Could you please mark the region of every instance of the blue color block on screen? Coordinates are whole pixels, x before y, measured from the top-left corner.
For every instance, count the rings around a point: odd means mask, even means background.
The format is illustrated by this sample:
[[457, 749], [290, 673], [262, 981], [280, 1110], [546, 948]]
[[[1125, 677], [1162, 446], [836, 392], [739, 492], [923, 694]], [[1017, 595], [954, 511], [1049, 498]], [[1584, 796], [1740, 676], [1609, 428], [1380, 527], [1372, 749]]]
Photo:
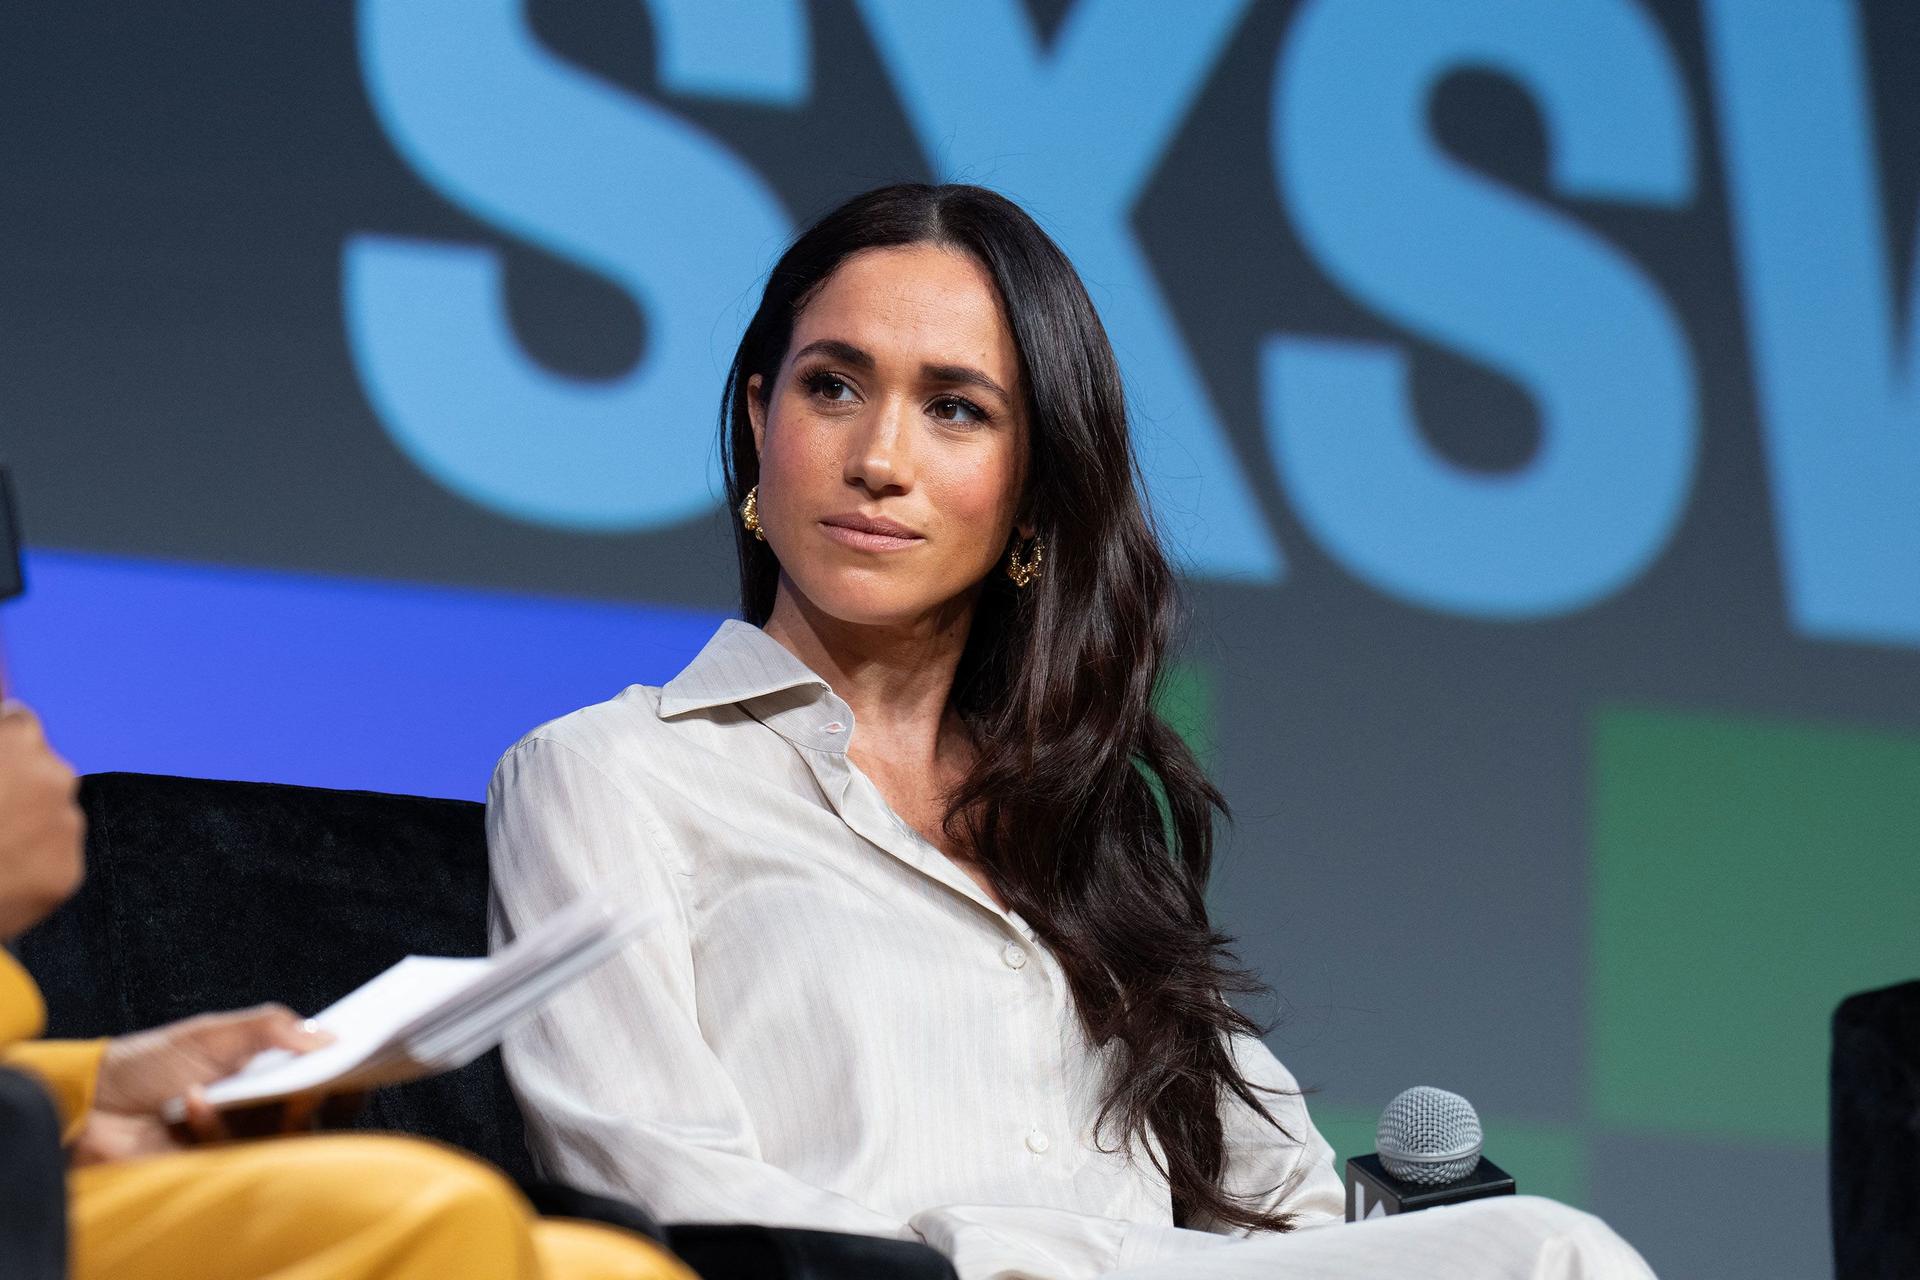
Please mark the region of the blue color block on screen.
[[479, 799], [499, 754], [533, 726], [634, 685], [663, 683], [691, 659], [722, 619], [717, 614], [44, 551], [27, 556], [28, 594], [0, 615], [8, 656], [7, 691], [36, 707], [56, 747], [83, 772], [127, 770]]

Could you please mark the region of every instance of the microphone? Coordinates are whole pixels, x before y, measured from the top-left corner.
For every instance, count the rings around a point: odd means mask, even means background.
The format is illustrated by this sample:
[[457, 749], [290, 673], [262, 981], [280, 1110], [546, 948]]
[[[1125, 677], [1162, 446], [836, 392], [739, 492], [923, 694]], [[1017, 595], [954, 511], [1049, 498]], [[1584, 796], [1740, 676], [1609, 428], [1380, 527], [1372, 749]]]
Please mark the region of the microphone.
[[1377, 1152], [1350, 1158], [1346, 1164], [1347, 1222], [1360, 1221], [1515, 1192], [1515, 1180], [1482, 1154], [1483, 1130], [1477, 1113], [1465, 1097], [1430, 1086], [1415, 1086], [1396, 1096], [1383, 1112], [1376, 1130]]

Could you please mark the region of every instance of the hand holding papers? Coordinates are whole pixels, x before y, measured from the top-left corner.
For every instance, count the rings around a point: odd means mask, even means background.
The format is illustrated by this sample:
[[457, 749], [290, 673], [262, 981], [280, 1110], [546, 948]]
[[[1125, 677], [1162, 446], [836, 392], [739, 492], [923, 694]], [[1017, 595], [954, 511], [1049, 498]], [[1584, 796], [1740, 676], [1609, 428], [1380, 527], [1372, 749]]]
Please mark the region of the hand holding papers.
[[[461, 1067], [499, 1043], [510, 1024], [604, 961], [660, 919], [657, 913], [617, 912], [600, 901], [582, 900], [564, 908], [492, 956], [475, 958], [407, 957], [316, 1016], [312, 1025], [335, 1036], [333, 1043], [300, 1056], [276, 1049], [257, 1056], [238, 1072], [205, 1088], [206, 1100], [217, 1109], [235, 1108], [300, 1094], [350, 1092], [435, 1075]], [[184, 1115], [184, 1102], [176, 1100], [166, 1109], [166, 1118], [175, 1122]]]

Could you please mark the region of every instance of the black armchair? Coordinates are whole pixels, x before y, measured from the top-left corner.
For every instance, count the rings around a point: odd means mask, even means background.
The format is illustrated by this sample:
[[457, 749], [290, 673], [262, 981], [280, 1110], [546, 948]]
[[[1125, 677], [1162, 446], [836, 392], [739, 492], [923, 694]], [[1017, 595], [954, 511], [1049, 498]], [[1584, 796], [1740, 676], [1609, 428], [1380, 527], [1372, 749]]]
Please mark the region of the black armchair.
[[[202, 1012], [276, 1000], [307, 1012], [327, 1005], [408, 954], [484, 954], [487, 872], [482, 806], [469, 802], [289, 786], [104, 773], [84, 778], [80, 797], [89, 821], [86, 883], [74, 899], [21, 939], [17, 952], [48, 998], [50, 1036], [79, 1037], [119, 1034]], [[541, 1210], [594, 1218], [663, 1238], [703, 1277], [953, 1280], [946, 1258], [919, 1243], [751, 1226], [673, 1225], [658, 1229], [642, 1209], [537, 1182], [521, 1121], [497, 1052], [449, 1075], [374, 1092], [358, 1127], [433, 1137], [488, 1159], [517, 1180]]]
[[1920, 980], [1854, 995], [1842, 1002], [1834, 1015], [1830, 1099], [1831, 1216], [1837, 1280], [1907, 1280], [1920, 1275]]

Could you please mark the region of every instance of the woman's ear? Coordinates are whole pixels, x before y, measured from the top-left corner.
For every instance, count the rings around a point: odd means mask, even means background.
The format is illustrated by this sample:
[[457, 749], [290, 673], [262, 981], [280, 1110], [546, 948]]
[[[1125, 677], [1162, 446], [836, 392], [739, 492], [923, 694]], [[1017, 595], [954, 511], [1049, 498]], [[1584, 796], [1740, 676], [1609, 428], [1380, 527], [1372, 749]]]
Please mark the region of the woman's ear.
[[748, 380], [746, 387], [747, 406], [754, 439], [756, 456], [762, 453], [767, 407], [766, 388], [763, 376], [755, 372]]

